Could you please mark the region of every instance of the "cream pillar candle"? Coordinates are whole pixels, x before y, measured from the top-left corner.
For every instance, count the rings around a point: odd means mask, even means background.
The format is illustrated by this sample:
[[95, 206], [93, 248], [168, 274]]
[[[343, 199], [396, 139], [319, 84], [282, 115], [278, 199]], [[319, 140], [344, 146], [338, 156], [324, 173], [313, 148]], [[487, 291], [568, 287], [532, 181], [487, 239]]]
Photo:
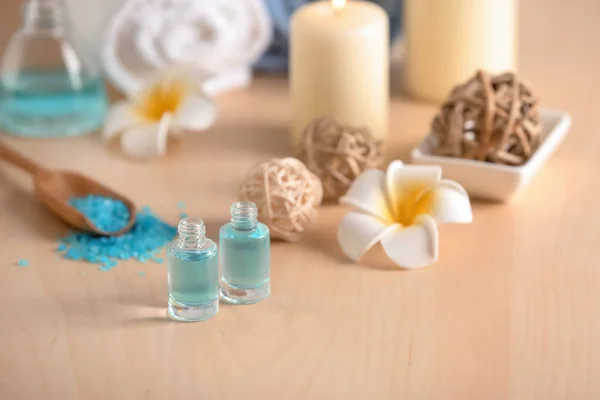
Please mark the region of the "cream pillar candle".
[[330, 115], [355, 126], [367, 126], [376, 138], [383, 140], [387, 136], [388, 128], [389, 78], [389, 21], [386, 12], [377, 4], [360, 1], [333, 0], [310, 3], [300, 8], [293, 14], [291, 23], [290, 62], [290, 84], [293, 119], [292, 124], [292, 143], [296, 149], [306, 125], [315, 117]]
[[405, 0], [405, 31], [407, 46], [404, 84], [410, 94], [423, 99], [435, 101], [443, 101], [453, 86], [464, 81], [480, 68], [496, 73], [512, 70], [516, 68], [517, 0]]

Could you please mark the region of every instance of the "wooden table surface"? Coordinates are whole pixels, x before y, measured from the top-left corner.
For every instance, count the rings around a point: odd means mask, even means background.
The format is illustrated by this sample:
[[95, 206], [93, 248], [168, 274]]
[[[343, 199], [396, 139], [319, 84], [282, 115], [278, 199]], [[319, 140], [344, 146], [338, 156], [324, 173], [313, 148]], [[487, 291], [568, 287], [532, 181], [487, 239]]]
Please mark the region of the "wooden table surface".
[[[359, 265], [346, 262], [336, 244], [335, 229], [345, 210], [335, 205], [320, 209], [318, 221], [300, 243], [276, 243], [272, 250], [272, 296], [265, 302], [250, 306], [223, 306], [216, 317], [204, 323], [178, 324], [164, 318], [167, 301], [165, 265], [124, 262], [110, 272], [100, 272], [92, 265], [59, 259], [54, 238], [67, 229], [33, 199], [29, 176], [6, 165], [0, 165], [0, 399], [430, 399], [600, 399], [600, 156], [600, 23], [599, 1], [525, 0], [521, 2], [520, 73], [541, 94], [545, 107], [569, 111], [574, 119], [567, 141], [515, 202], [508, 205], [474, 203], [474, 224], [441, 226], [440, 260], [433, 266], [417, 271], [396, 270], [378, 248]], [[107, 151], [97, 136], [54, 141], [1, 139], [49, 167], [78, 169], [131, 196], [140, 205], [148, 204], [167, 221], [178, 222], [177, 201], [185, 200], [190, 214], [206, 219], [209, 237], [216, 238], [219, 226], [228, 220], [228, 209], [246, 169], [260, 159], [287, 156], [290, 114], [287, 85], [284, 77], [258, 77], [250, 88], [220, 97], [220, 120], [210, 132], [187, 137], [164, 159], [149, 163], [133, 162]], [[388, 159], [403, 159], [424, 134], [437, 107], [405, 98], [399, 93], [395, 67], [391, 112], [391, 135]], [[16, 267], [19, 258], [29, 258], [31, 267]]]

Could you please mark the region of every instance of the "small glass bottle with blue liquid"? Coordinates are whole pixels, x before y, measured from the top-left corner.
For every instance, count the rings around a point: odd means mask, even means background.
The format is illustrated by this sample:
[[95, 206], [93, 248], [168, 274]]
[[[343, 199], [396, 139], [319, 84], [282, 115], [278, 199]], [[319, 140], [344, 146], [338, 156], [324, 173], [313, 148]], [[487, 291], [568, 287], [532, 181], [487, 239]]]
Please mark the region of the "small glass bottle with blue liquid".
[[270, 293], [270, 234], [267, 226], [257, 221], [257, 208], [254, 203], [247, 201], [234, 202], [231, 208], [231, 221], [220, 228], [220, 294], [222, 299], [233, 304], [249, 304], [258, 302], [268, 297]]
[[103, 123], [107, 109], [105, 88], [91, 60], [77, 44], [77, 37], [73, 33], [70, 26], [65, 5], [62, 0], [27, 0], [24, 6], [24, 20], [22, 26], [12, 37], [5, 50], [0, 71], [0, 127], [5, 131], [21, 137], [60, 137], [77, 135], [93, 131]]
[[203, 221], [198, 218], [186, 218], [181, 220], [178, 226], [178, 236], [167, 248], [168, 285], [169, 293], [168, 314], [173, 319], [181, 321], [202, 321], [210, 318], [218, 312], [219, 304], [219, 276], [218, 253], [216, 244], [205, 236], [205, 227]]

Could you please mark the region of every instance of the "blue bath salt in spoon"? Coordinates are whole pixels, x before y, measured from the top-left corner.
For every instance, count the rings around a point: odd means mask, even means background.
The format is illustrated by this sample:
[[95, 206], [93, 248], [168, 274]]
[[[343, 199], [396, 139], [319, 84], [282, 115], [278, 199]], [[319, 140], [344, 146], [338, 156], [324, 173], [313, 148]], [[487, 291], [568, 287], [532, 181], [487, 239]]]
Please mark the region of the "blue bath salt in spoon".
[[[102, 236], [116, 236], [121, 235], [130, 230], [135, 221], [136, 213], [136, 207], [130, 200], [96, 181], [76, 172], [48, 169], [31, 159], [27, 158], [0, 142], [0, 159], [8, 162], [28, 172], [33, 176], [34, 186], [34, 193], [37, 199], [63, 220], [80, 231]], [[126, 224], [122, 222], [126, 214], [129, 218]], [[127, 210], [128, 215], [123, 212], [123, 204]], [[110, 220], [106, 215], [111, 215]]]
[[97, 228], [104, 232], [113, 233], [121, 231], [127, 227], [131, 218], [129, 210], [125, 203], [120, 200], [105, 196], [93, 195], [91, 194], [83, 197], [76, 197], [69, 199], [69, 204], [86, 216], [89, 221]]

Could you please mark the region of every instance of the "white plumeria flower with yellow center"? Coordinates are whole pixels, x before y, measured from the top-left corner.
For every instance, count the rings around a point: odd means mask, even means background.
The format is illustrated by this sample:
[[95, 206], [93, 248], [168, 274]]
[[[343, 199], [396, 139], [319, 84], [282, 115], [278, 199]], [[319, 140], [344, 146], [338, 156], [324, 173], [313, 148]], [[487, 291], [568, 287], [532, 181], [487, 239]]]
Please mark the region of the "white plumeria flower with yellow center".
[[111, 106], [104, 125], [103, 136], [106, 141], [120, 139], [121, 147], [125, 154], [139, 158], [147, 158], [165, 154], [167, 145], [167, 135], [172, 134], [176, 135], [186, 131], [203, 131], [212, 125], [216, 117], [216, 105], [200, 89], [200, 81], [192, 78], [193, 74], [191, 70], [179, 69], [170, 69], [153, 79], [149, 80], [141, 91], [132, 95], [126, 100], [120, 101]]
[[472, 213], [468, 195], [464, 188], [454, 181], [441, 179], [441, 168], [437, 166], [405, 165], [399, 161], [394, 161], [389, 166], [386, 172], [378, 170], [368, 170], [361, 174], [353, 183], [345, 196], [340, 199], [340, 203], [352, 206], [357, 211], [352, 211], [345, 215], [338, 228], [338, 242], [345, 255], [357, 262], [371, 247], [380, 242], [387, 256], [398, 265], [405, 268], [419, 268], [431, 264], [437, 260], [438, 252], [438, 224], [447, 223], [471, 223]]

